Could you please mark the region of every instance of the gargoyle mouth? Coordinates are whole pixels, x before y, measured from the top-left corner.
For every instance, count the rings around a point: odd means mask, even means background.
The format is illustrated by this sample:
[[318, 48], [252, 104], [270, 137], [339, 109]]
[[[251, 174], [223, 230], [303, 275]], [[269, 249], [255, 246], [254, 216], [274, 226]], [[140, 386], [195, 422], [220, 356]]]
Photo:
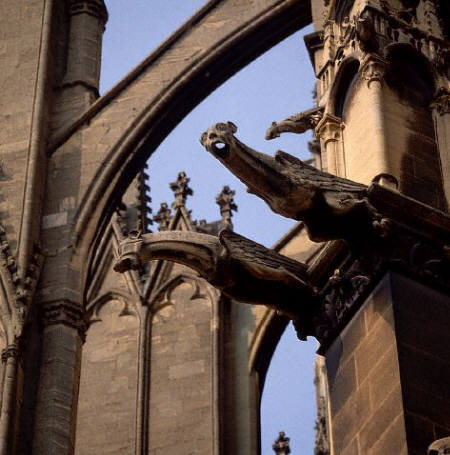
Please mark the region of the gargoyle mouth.
[[219, 158], [224, 159], [225, 159], [229, 156], [229, 152], [230, 148], [228, 144], [222, 141], [218, 140], [215, 141], [210, 144], [210, 149], [213, 154]]

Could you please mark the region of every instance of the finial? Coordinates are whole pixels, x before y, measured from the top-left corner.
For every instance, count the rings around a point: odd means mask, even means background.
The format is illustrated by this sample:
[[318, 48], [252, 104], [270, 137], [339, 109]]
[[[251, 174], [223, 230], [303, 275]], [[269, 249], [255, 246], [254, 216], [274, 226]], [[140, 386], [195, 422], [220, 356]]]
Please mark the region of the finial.
[[159, 231], [163, 231], [168, 229], [171, 218], [171, 211], [167, 203], [163, 202], [162, 204], [161, 202], [160, 208], [156, 215], [153, 217], [153, 221], [157, 222], [159, 225]]
[[235, 192], [230, 189], [228, 185], [225, 185], [222, 190], [216, 197], [216, 203], [219, 205], [222, 218], [221, 222], [222, 228], [226, 228], [232, 230], [233, 228], [232, 218], [233, 214], [232, 212], [238, 210], [238, 208], [234, 201]]
[[278, 455], [287, 455], [291, 453], [289, 442], [290, 442], [290, 438], [286, 437], [284, 431], [280, 431], [278, 437], [273, 444], [273, 448], [274, 452]]
[[184, 171], [178, 173], [177, 181], [170, 183], [170, 187], [174, 193], [175, 199], [171, 206], [175, 209], [185, 206], [187, 196], [193, 195], [193, 191], [188, 185], [190, 180]]

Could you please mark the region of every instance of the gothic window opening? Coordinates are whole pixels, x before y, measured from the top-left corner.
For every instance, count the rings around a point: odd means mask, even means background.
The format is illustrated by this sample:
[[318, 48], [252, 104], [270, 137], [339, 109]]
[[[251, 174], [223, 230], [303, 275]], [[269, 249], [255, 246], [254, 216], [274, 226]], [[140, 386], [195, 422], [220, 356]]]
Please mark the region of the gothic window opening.
[[[261, 455], [273, 455], [272, 443], [279, 431], [284, 431], [290, 439], [290, 446], [292, 453], [314, 453], [314, 424], [317, 414], [315, 400], [310, 399], [316, 395], [314, 384], [314, 362], [317, 343], [313, 338], [299, 345], [294, 329], [290, 323], [283, 332], [277, 344], [273, 346], [274, 350], [266, 372], [261, 371], [259, 375], [265, 379], [262, 390], [261, 403]], [[264, 352], [269, 351], [266, 345]]]

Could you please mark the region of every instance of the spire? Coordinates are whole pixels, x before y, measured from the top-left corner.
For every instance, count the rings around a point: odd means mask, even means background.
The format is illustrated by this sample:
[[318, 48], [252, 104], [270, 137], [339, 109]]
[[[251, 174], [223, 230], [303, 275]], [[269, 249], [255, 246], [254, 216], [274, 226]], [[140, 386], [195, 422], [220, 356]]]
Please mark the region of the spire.
[[171, 211], [167, 203], [163, 202], [162, 204], [161, 202], [160, 208], [156, 215], [153, 217], [153, 221], [157, 222], [159, 225], [159, 231], [163, 231], [168, 229], [171, 218]]
[[234, 192], [226, 184], [216, 198], [216, 202], [219, 206], [222, 219], [221, 222], [221, 227], [232, 230], [233, 226], [232, 220], [233, 212], [237, 212], [238, 208], [234, 201], [235, 190]]
[[287, 455], [291, 453], [289, 441], [290, 443], [290, 438], [286, 437], [284, 431], [280, 431], [278, 437], [273, 444], [273, 449], [276, 454], [277, 455]]
[[193, 191], [188, 185], [190, 180], [184, 171], [178, 173], [177, 181], [170, 183], [170, 187], [174, 193], [175, 199], [172, 204], [172, 208], [176, 210], [177, 209], [185, 206], [186, 200], [188, 195], [193, 195]]

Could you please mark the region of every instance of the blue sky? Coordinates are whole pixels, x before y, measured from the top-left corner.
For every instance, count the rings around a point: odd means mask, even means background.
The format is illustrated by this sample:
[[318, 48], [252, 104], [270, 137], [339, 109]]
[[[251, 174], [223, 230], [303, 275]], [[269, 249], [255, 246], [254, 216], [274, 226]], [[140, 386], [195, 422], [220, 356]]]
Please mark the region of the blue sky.
[[[221, 86], [187, 116], [161, 145], [148, 162], [153, 210], [157, 211], [161, 201], [173, 201], [168, 182], [174, 181], [178, 172], [184, 170], [190, 178], [194, 194], [187, 202], [194, 219], [216, 220], [220, 216], [214, 197], [225, 184], [236, 191], [235, 201], [240, 209], [234, 218], [235, 231], [270, 247], [284, 233], [295, 223], [274, 213], [259, 199], [246, 193], [246, 187], [202, 148], [199, 142], [200, 134], [215, 122], [232, 120], [238, 127], [238, 137], [253, 148], [271, 154], [281, 149], [303, 159], [308, 158], [307, 143], [311, 136], [286, 135], [274, 141], [264, 141], [265, 129], [273, 122], [313, 106], [312, 94], [314, 78], [302, 36], [308, 29], [293, 35], [252, 63]], [[280, 342], [269, 370], [262, 402], [262, 455], [274, 454], [270, 446], [281, 429], [291, 438], [292, 455], [313, 453], [313, 430], [315, 415], [312, 362], [314, 358], [315, 341], [298, 342], [290, 325]], [[205, 0], [106, 0], [110, 16], [104, 38], [101, 85], [102, 94], [109, 89], [144, 58], [203, 4]]]

